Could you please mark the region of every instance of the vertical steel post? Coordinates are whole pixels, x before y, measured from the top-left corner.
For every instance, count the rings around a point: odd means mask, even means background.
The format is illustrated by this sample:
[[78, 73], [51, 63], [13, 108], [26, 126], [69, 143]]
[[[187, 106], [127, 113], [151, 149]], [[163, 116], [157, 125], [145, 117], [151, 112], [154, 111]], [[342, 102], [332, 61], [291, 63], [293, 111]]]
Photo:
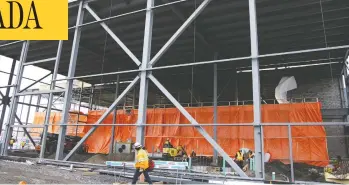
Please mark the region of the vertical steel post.
[[258, 54], [259, 56], [258, 45], [257, 25], [256, 12], [256, 5], [255, 0], [249, 0], [249, 7], [250, 29], [251, 48], [252, 64], [252, 72], [253, 94], [253, 100], [254, 122], [254, 133], [255, 155], [255, 165], [256, 169], [255, 174], [257, 178], [265, 178], [264, 171], [264, 163], [263, 140], [263, 132], [261, 124], [261, 105], [260, 86], [259, 65]]
[[238, 75], [236, 67], [234, 73], [235, 71], [235, 94], [234, 92], [235, 97], [236, 105], [239, 105], [239, 88], [238, 90], [239, 86], [239, 80]]
[[40, 93], [37, 97], [37, 101], [36, 112], [39, 112], [39, 110], [40, 106], [39, 108], [41, 101], [41, 97]]
[[[28, 125], [30, 112], [31, 108], [33, 95], [30, 95], [28, 109], [26, 117], [26, 120], [25, 125]], [[25, 135], [25, 131], [23, 134], [23, 138]]]
[[[84, 13], [84, 7], [83, 9], [84, 2], [85, 1], [81, 0], [79, 4], [79, 6], [77, 18], [75, 31], [74, 35], [72, 48], [70, 61], [68, 75], [66, 77], [71, 78], [75, 76], [75, 71], [78, 53], [80, 40], [81, 32], [81, 27], [78, 26], [83, 23]], [[61, 124], [63, 124], [67, 123], [69, 116], [69, 112], [71, 105], [71, 104], [73, 85], [74, 79], [70, 79], [66, 81], [68, 81], [68, 85], [65, 91], [64, 103], [63, 108], [63, 115], [61, 119]], [[59, 160], [63, 159], [63, 155], [64, 145], [66, 133], [66, 125], [61, 125], [60, 128], [58, 141], [55, 159]]]
[[11, 140], [13, 128], [10, 126], [14, 124], [18, 105], [19, 96], [15, 95], [19, 92], [22, 79], [24, 68], [23, 64], [26, 60], [29, 47], [29, 41], [24, 41], [23, 44], [20, 59], [18, 68], [16, 74], [16, 80], [12, 95], [12, 100], [10, 106], [10, 114], [6, 125], [5, 134], [3, 145], [3, 149], [1, 155], [6, 156], [7, 154], [8, 146], [10, 138]]
[[91, 88], [91, 92], [89, 102], [89, 109], [92, 110], [93, 109], [93, 105], [94, 93], [94, 85], [92, 85]]
[[[53, 100], [53, 93], [50, 93], [49, 96], [47, 108], [45, 116], [44, 128], [43, 133], [41, 140], [41, 145], [39, 159], [45, 158], [44, 157], [44, 156], [46, 148], [46, 141], [48, 130], [48, 126], [50, 123], [50, 119], [51, 111]], [[59, 41], [58, 47], [56, 55], [56, 59], [54, 69], [52, 76], [51, 84], [50, 86], [50, 90], [54, 90], [56, 85], [56, 80], [58, 73], [59, 66], [62, 48], [63, 46], [63, 41]]]
[[292, 133], [292, 129], [290, 123], [288, 126], [288, 133], [289, 149], [289, 157], [290, 163], [291, 173], [291, 177], [290, 181], [291, 183], [295, 182], [294, 175], [294, 170], [293, 155], [293, 150], [292, 145], [293, 147]]
[[[217, 89], [218, 84], [217, 69], [217, 65], [215, 62], [213, 70], [213, 114], [214, 112], [213, 119], [213, 123], [215, 124], [217, 124]], [[216, 164], [218, 164], [218, 155], [216, 150], [214, 149], [213, 163]], [[213, 138], [217, 143], [217, 126], [215, 125], [213, 128]], [[217, 60], [218, 58], [218, 53], [215, 53], [214, 59]]]
[[[149, 81], [147, 78], [147, 73], [146, 71], [142, 71], [141, 73], [140, 71], [140, 85], [139, 96], [138, 115], [137, 126], [136, 137], [136, 141], [142, 144], [144, 144], [144, 126], [146, 123], [146, 113], [147, 105], [148, 89], [148, 85]], [[154, 5], [154, 0], [147, 0], [147, 7], [145, 23], [144, 39], [143, 48], [142, 63], [140, 67], [140, 69], [145, 70], [148, 66], [150, 61], [151, 53], [152, 30], [153, 28], [153, 12], [152, 8]]]
[[[113, 120], [111, 132], [111, 140], [109, 148], [109, 154], [113, 153], [114, 145], [115, 126], [117, 119], [117, 105], [114, 110], [113, 116]], [[120, 78], [118, 74], [117, 76], [117, 82], [116, 87], [115, 100], [119, 95], [119, 86]]]
[[[1, 135], [2, 129], [5, 116], [7, 107], [7, 105], [11, 104], [10, 103], [10, 97], [9, 99], [10, 89], [12, 87], [7, 87], [5, 94], [5, 96], [3, 98], [2, 103], [3, 101], [3, 106], [1, 114], [0, 123], [0, 137]], [[7, 85], [11, 85], [12, 83], [13, 78], [14, 74], [14, 72], [16, 65], [16, 61], [17, 60], [13, 59], [11, 69], [9, 76], [8, 82]]]
[[[79, 100], [78, 113], [77, 120], [77, 124], [79, 123], [80, 114], [81, 106], [82, 95], [84, 86], [84, 84], [82, 81], [81, 92], [80, 90]], [[76, 137], [77, 135], [78, 129], [78, 125], [76, 126], [75, 135]]]
[[136, 95], [136, 86], [133, 90], [132, 101], [132, 108], [135, 109], [135, 105]]

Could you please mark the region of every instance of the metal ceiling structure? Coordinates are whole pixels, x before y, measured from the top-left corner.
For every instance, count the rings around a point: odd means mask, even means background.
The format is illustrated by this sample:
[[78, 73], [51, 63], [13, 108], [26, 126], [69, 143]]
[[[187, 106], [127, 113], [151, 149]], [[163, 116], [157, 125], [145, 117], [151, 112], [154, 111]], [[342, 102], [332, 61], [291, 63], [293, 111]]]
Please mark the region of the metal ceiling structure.
[[[71, 97], [73, 80], [78, 79], [93, 84], [115, 82], [119, 74], [121, 81], [132, 81], [120, 89], [120, 94], [112, 104], [72, 151], [64, 159], [68, 160], [82, 143], [95, 131], [98, 126], [115, 108], [130, 91], [139, 83], [137, 133], [137, 141], [143, 143], [144, 139], [145, 114], [148, 96], [155, 89], [163, 94], [169, 102], [173, 103], [190, 122], [205, 138], [216, 151], [215, 155], [220, 154], [242, 178], [246, 176], [217, 143], [195, 120], [170, 93], [172, 87], [179, 89], [187, 89], [190, 84], [188, 74], [197, 78], [199, 91], [204, 93], [207, 85], [217, 73], [212, 70], [219, 68], [224, 79], [230, 78], [232, 74], [228, 69], [238, 70], [251, 69], [252, 93], [254, 109], [255, 146], [257, 178], [264, 178], [263, 151], [263, 141], [260, 104], [260, 77], [259, 68], [280, 67], [298, 64], [313, 64], [337, 61], [337, 64], [331, 64], [330, 74], [340, 75], [344, 55], [349, 46], [349, 0], [343, 0], [193, 0], [127, 0], [123, 1], [103, 0], [87, 0], [71, 2], [69, 8], [69, 41], [61, 41], [0, 41], [0, 54], [22, 61], [18, 75], [20, 76], [25, 65], [31, 64], [53, 71], [53, 81], [50, 90], [43, 93], [50, 94], [49, 103], [54, 93], [65, 92], [65, 104], [57, 149], [56, 159], [63, 159], [63, 148], [67, 121]], [[57, 73], [68, 77], [60, 80], [69, 82], [68, 88], [61, 90], [54, 89]], [[16, 109], [20, 89], [15, 87], [11, 109], [13, 113]], [[8, 125], [6, 131], [7, 136], [11, 135], [12, 127]], [[11, 114], [9, 123], [14, 123], [15, 114]], [[212, 100], [217, 104], [217, 92]], [[47, 120], [46, 118], [44, 136], [47, 131]], [[217, 87], [217, 78], [215, 78], [213, 87]], [[3, 149], [2, 155], [7, 155], [7, 149]], [[46, 139], [43, 139], [43, 148], [45, 148]], [[50, 115], [50, 104], [47, 115]], [[18, 78], [16, 84], [22, 81]]]

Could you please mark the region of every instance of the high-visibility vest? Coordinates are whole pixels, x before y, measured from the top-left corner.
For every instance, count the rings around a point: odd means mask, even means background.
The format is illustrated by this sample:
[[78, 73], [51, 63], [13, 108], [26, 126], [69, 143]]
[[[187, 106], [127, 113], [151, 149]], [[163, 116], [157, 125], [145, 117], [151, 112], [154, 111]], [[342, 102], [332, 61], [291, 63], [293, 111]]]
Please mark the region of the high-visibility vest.
[[242, 153], [238, 152], [237, 153], [237, 159], [238, 161], [242, 161], [243, 160], [243, 156]]
[[135, 168], [136, 166], [136, 168], [147, 169], [149, 166], [149, 160], [148, 155], [146, 151], [142, 149], [141, 149], [137, 151], [136, 160]]

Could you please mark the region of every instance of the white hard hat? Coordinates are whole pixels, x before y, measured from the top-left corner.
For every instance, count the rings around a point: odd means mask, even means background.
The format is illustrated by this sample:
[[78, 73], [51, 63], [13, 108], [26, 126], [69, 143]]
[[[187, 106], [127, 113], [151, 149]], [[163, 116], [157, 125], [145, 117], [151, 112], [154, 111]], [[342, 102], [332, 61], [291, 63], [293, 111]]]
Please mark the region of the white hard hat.
[[141, 148], [143, 146], [139, 143], [137, 141], [134, 145], [135, 148]]

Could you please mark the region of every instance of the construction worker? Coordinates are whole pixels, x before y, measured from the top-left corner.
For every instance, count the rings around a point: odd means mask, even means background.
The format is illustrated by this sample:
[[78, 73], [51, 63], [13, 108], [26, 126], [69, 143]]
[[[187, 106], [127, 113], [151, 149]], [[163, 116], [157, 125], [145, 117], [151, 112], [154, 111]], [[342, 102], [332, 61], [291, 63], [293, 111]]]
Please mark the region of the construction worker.
[[240, 150], [236, 153], [235, 158], [235, 160], [238, 166], [242, 169], [243, 167], [243, 160], [244, 162], [243, 158], [243, 154], [242, 150]]
[[11, 149], [12, 149], [14, 144], [16, 141], [12, 136], [9, 142], [10, 148]]
[[173, 148], [172, 143], [171, 145], [170, 140], [168, 137], [164, 143], [163, 148]]
[[26, 142], [25, 141], [21, 141], [20, 145], [21, 143], [21, 148], [24, 149], [24, 147], [26, 144]]
[[150, 184], [152, 184], [152, 182], [148, 173], [149, 163], [149, 159], [147, 151], [143, 149], [143, 147], [140, 143], [136, 142], [134, 145], [134, 147], [136, 151], [136, 162], [135, 166], [136, 170], [133, 177], [132, 184], [136, 184], [136, 183], [138, 179], [141, 174], [144, 174], [145, 180]]

